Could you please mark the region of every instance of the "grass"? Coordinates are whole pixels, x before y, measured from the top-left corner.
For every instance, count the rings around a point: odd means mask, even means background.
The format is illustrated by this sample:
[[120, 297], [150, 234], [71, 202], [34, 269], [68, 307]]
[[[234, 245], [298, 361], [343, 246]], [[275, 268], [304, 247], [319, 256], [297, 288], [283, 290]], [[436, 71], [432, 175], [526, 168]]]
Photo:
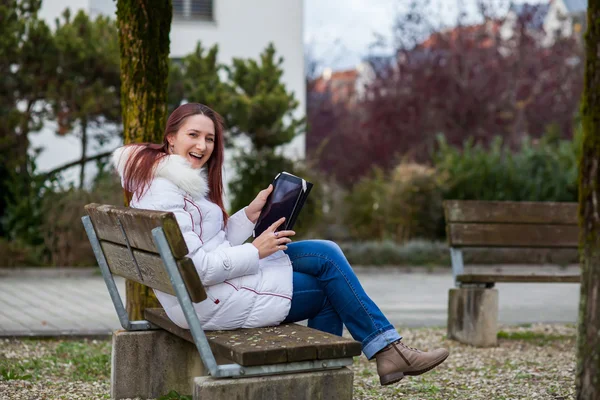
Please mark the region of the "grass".
[[7, 381], [12, 380], [30, 380], [32, 377], [32, 375], [27, 373], [24, 367], [20, 365], [12, 367], [8, 366], [0, 366], [0, 376], [3, 380]]
[[158, 398], [158, 400], [192, 400], [191, 396], [184, 395], [180, 395], [178, 392], [174, 391], [170, 391], [169, 393]]
[[498, 339], [511, 340], [527, 341], [537, 345], [545, 345], [553, 341], [558, 341], [562, 340], [573, 339], [574, 337], [570, 335], [549, 334], [540, 332], [528, 331], [523, 331], [507, 332], [502, 330], [497, 333]]
[[[37, 383], [47, 387], [50, 382], [55, 382], [53, 386], [62, 387], [68, 382], [81, 382], [93, 384], [101, 382], [107, 384], [110, 380], [111, 340], [53, 340], [23, 339], [19, 340], [5, 341], [4, 346], [0, 341], [0, 382], [21, 381], [31, 385]], [[192, 400], [190, 396], [180, 394], [175, 391], [171, 391], [157, 400]], [[97, 393], [102, 398], [111, 398], [107, 391], [106, 393]], [[67, 392], [65, 398], [70, 398]]]
[[21, 350], [31, 355], [23, 359], [15, 359], [0, 355], [0, 374], [3, 380], [33, 380], [51, 377], [67, 376], [76, 381], [88, 382], [106, 380], [110, 378], [110, 341], [86, 340], [81, 341], [77, 340], [60, 341], [48, 340], [44, 341], [24, 339], [20, 341]]

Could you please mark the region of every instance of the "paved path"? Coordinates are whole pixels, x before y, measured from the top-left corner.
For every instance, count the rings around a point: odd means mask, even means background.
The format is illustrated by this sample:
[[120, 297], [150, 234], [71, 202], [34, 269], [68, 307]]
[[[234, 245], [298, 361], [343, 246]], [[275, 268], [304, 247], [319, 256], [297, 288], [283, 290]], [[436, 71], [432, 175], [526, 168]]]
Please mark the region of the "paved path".
[[[115, 311], [101, 276], [82, 271], [68, 276], [61, 276], [51, 271], [47, 273], [34, 273], [0, 275], [0, 336], [57, 335], [88, 335], [105, 334], [120, 327]], [[453, 286], [450, 274], [403, 273], [396, 271], [369, 273], [359, 272], [359, 277], [367, 292], [380, 307], [396, 327], [444, 326], [446, 322], [448, 289]], [[542, 322], [576, 323], [579, 294], [579, 284], [497, 284], [500, 294], [500, 323], [515, 324]], [[124, 291], [124, 280], [116, 278], [120, 289]]]

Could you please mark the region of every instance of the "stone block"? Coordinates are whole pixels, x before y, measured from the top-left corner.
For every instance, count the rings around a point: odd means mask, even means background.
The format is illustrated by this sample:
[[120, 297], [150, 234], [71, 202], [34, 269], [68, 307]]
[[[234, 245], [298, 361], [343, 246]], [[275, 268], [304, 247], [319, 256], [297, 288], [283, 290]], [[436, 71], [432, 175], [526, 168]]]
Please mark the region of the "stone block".
[[346, 367], [335, 370], [269, 376], [232, 379], [215, 379], [208, 377], [200, 377], [195, 379], [194, 400], [262, 400], [266, 399], [297, 400], [351, 400], [353, 387], [353, 372]]
[[449, 300], [447, 334], [448, 338], [467, 344], [478, 347], [492, 347], [497, 345], [498, 293], [497, 289], [475, 288], [457, 288], [449, 290]]
[[120, 330], [113, 333], [113, 340], [111, 370], [111, 399], [136, 398], [156, 398], [174, 390], [184, 394], [191, 394], [193, 390], [193, 381], [195, 377], [206, 375], [205, 371], [198, 352], [194, 345], [182, 339], [163, 330], [141, 331], [128, 331]]

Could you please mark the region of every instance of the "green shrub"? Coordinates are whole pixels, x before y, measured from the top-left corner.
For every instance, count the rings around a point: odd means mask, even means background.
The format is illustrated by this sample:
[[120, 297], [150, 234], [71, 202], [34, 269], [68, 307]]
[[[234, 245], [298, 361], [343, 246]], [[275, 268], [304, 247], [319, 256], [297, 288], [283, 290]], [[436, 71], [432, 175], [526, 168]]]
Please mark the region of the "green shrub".
[[45, 247], [49, 256], [48, 262], [55, 266], [90, 266], [97, 264], [80, 218], [85, 215], [84, 206], [92, 202], [104, 204], [123, 205], [123, 194], [118, 177], [112, 174], [102, 174], [96, 181], [91, 191], [72, 188], [51, 193], [44, 197], [42, 206], [44, 218], [42, 225], [42, 230]]
[[442, 199], [444, 179], [433, 169], [422, 165], [411, 163], [401, 163], [389, 174], [385, 174], [381, 169], [375, 169], [370, 176], [362, 179], [351, 189], [346, 198], [346, 213], [345, 220], [351, 235], [354, 239], [375, 240], [390, 240], [400, 243], [415, 238], [430, 239], [439, 238], [443, 233], [443, 222]]
[[450, 258], [448, 248], [446, 244], [442, 242], [433, 242], [422, 240], [412, 240], [400, 245], [391, 241], [349, 242], [339, 243], [351, 265], [374, 266], [394, 265], [397, 266], [450, 266]]
[[0, 237], [0, 267], [22, 267], [41, 266], [45, 265], [44, 249], [43, 246], [34, 246], [24, 243], [19, 240], [15, 240], [9, 241]]
[[389, 199], [387, 203], [386, 230], [390, 232], [395, 232], [394, 237], [398, 243], [417, 238], [428, 239], [435, 239], [443, 237], [443, 210], [442, 206], [443, 196], [443, 188], [445, 177], [437, 173], [435, 169], [423, 165], [412, 163], [401, 163], [392, 171], [389, 184]]
[[15, 241], [32, 248], [36, 248], [43, 244], [41, 226], [44, 216], [41, 207], [43, 197], [54, 190], [55, 181], [37, 173], [36, 156], [28, 157], [27, 171], [22, 173], [11, 171], [5, 178], [8, 191], [0, 194], [6, 200], [6, 207], [0, 216], [0, 223], [6, 239], [10, 241]]
[[347, 194], [345, 199], [344, 216], [344, 223], [353, 239], [378, 240], [391, 239], [392, 234], [386, 231], [386, 216], [387, 212], [386, 208], [388, 199], [389, 186], [384, 172], [378, 168], [374, 168], [370, 176], [363, 178], [356, 184], [352, 188]]
[[579, 129], [573, 140], [559, 140], [554, 133], [550, 132], [540, 140], [525, 138], [518, 149], [509, 149], [498, 136], [489, 148], [474, 143], [473, 139], [467, 140], [462, 149], [448, 145], [443, 136], [438, 136], [438, 148], [433, 157], [435, 169], [448, 177], [444, 199], [475, 200], [526, 201], [577, 201], [577, 156], [580, 146], [581, 134]]

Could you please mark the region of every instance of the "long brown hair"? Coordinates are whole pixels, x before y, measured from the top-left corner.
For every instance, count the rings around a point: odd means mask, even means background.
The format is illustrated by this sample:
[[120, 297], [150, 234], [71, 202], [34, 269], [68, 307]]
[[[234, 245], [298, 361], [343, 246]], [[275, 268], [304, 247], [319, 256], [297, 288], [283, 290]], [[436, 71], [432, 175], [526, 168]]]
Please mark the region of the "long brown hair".
[[228, 216], [223, 203], [223, 189], [222, 170], [224, 159], [224, 142], [223, 135], [224, 127], [223, 118], [216, 112], [207, 106], [199, 103], [187, 103], [174, 110], [168, 118], [164, 133], [162, 144], [144, 143], [131, 144], [127, 146], [139, 146], [139, 150], [134, 153], [126, 162], [124, 168], [123, 179], [127, 200], [130, 201], [134, 193], [139, 198], [147, 191], [154, 176], [154, 167], [160, 160], [168, 154], [168, 137], [176, 133], [188, 117], [200, 114], [206, 116], [213, 122], [215, 130], [215, 143], [213, 151], [207, 163], [208, 175], [209, 199], [221, 208], [225, 223], [227, 222]]

